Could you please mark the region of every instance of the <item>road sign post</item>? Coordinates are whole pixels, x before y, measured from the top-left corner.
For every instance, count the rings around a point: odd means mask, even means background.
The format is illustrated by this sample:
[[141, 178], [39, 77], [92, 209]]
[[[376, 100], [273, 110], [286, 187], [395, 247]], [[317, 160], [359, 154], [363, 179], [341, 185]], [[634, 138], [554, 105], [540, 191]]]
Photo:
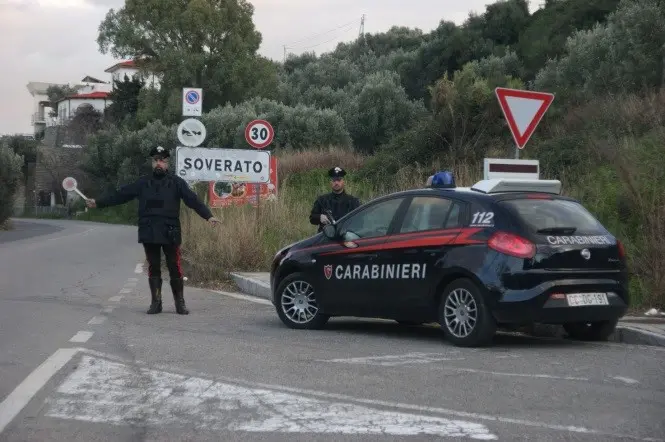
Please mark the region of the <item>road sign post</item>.
[[201, 88], [191, 88], [185, 87], [183, 90], [182, 115], [190, 117], [196, 116], [200, 117], [202, 114], [202, 110], [203, 92]]
[[[256, 149], [263, 149], [272, 143], [274, 136], [274, 130], [272, 126], [267, 120], [255, 119], [246, 126], [245, 133], [245, 138], [248, 144]], [[260, 184], [256, 184], [255, 187], [257, 215], [257, 229], [259, 228], [260, 208]]]
[[495, 93], [504, 116], [507, 122], [516, 145], [515, 158], [519, 159], [519, 151], [523, 149], [529, 140], [533, 133], [554, 99], [554, 94], [548, 93], [514, 89], [497, 87]]

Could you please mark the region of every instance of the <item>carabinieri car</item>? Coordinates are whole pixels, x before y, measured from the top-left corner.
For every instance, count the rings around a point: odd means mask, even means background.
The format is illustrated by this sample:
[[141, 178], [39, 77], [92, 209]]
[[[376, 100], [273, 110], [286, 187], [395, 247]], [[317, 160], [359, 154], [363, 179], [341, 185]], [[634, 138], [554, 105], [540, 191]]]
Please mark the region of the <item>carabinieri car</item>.
[[331, 316], [349, 316], [391, 319], [406, 324], [438, 323], [447, 339], [457, 346], [478, 346], [490, 344], [497, 329], [541, 323], [562, 325], [569, 336], [576, 339], [607, 340], [629, 305], [628, 280], [624, 247], [598, 220], [576, 200], [560, 195], [561, 184], [558, 180], [490, 179], [481, 181], [469, 188], [448, 187], [440, 188], [428, 187], [389, 194], [369, 202], [324, 228], [323, 232], [279, 250], [274, 258], [271, 269], [272, 302], [280, 319], [290, 328], [311, 329], [323, 327]]

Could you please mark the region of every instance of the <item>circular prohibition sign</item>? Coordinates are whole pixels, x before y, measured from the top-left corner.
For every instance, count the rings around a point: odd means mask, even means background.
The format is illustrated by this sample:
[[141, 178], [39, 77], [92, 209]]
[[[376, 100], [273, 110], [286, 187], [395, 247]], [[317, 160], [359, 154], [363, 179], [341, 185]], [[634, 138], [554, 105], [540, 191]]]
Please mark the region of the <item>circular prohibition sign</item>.
[[198, 92], [193, 90], [191, 90], [186, 93], [186, 100], [188, 104], [193, 105], [198, 103], [200, 99], [200, 96]]
[[268, 121], [262, 120], [252, 120], [247, 126], [245, 130], [245, 139], [251, 146], [258, 149], [262, 149], [268, 146], [273, 141], [274, 135], [274, 130], [272, 126]]

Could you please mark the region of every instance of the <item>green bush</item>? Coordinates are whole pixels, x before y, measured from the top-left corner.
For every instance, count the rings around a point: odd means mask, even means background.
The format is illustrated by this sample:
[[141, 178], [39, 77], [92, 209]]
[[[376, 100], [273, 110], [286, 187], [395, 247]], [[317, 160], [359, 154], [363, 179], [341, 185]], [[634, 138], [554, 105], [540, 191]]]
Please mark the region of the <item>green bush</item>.
[[23, 157], [15, 153], [4, 145], [0, 145], [0, 224], [4, 223], [12, 214], [14, 204], [14, 198], [22, 179], [21, 169], [23, 165]]

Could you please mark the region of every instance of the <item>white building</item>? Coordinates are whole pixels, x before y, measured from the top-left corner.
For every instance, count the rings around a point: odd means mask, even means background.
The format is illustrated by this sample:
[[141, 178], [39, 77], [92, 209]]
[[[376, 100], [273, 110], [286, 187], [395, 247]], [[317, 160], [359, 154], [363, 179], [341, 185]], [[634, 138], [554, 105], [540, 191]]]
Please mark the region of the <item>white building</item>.
[[104, 71], [111, 74], [113, 80], [120, 82], [124, 81], [125, 74], [131, 81], [132, 77], [142, 79], [145, 83], [146, 87], [159, 89], [160, 83], [156, 75], [149, 73], [141, 72], [135, 60], [128, 60], [117, 63]]
[[90, 91], [68, 96], [61, 99], [57, 102], [57, 117], [55, 117], [55, 125], [65, 125], [69, 120], [75, 116], [76, 112], [79, 108], [90, 107], [102, 113], [103, 113], [107, 106], [112, 102], [109, 98], [109, 92], [105, 91]]
[[159, 81], [155, 75], [142, 73], [138, 68], [133, 60], [118, 62], [104, 71], [111, 74], [111, 80], [106, 82], [87, 75], [78, 83], [68, 85], [77, 89], [79, 93], [61, 99], [57, 104], [57, 116], [51, 114], [54, 113], [46, 93], [48, 87], [53, 85], [66, 86], [61, 84], [42, 82], [31, 82], [26, 85], [33, 98], [33, 110], [31, 120], [34, 135], [38, 135], [43, 132], [47, 126], [65, 124], [75, 113], [77, 108], [84, 105], [91, 106], [96, 110], [103, 111], [111, 102], [107, 97], [112, 90], [113, 80], [123, 81], [126, 74], [129, 78], [136, 77], [144, 80], [146, 87], [159, 88]]
[[52, 109], [46, 92], [49, 86], [58, 85], [53, 83], [39, 82], [31, 82], [27, 84], [27, 88], [33, 98], [33, 109], [31, 117], [31, 123], [34, 135], [37, 135], [43, 132], [48, 122], [54, 120], [50, 115]]

